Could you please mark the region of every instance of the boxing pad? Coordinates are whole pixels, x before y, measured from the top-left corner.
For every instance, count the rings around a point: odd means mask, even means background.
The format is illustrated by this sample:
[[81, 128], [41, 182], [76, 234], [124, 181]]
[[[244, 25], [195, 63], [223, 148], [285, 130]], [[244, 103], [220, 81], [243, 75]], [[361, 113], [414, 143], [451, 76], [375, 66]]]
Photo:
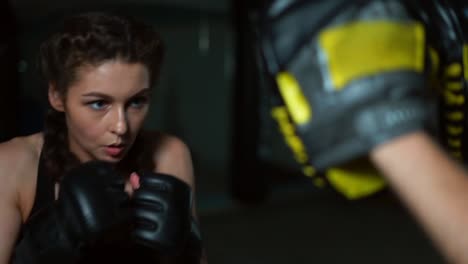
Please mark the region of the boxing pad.
[[305, 150], [306, 159], [319, 171], [323, 171], [332, 166], [339, 165], [364, 156], [376, 146], [410, 132], [424, 129], [431, 115], [430, 93], [428, 93], [428, 60], [424, 25], [412, 16], [401, 1], [301, 1], [273, 1], [260, 20], [259, 33], [259, 48], [265, 70], [270, 77], [298, 136]]
[[24, 229], [24, 233], [15, 250], [13, 263], [17, 264], [46, 263], [72, 263], [77, 260], [84, 249], [102, 240], [107, 236], [114, 237], [115, 231], [130, 224], [129, 197], [124, 191], [124, 178], [113, 170], [112, 165], [103, 162], [93, 161], [79, 166], [64, 176], [60, 186], [60, 190], [57, 201], [39, 211], [31, 217]]

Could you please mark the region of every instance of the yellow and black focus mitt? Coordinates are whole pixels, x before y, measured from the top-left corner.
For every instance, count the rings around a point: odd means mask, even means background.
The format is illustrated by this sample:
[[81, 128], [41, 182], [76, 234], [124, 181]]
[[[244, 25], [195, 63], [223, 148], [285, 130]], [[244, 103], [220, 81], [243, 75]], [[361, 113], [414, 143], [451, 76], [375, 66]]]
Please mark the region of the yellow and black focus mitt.
[[[433, 130], [437, 120], [430, 80], [434, 65], [427, 46], [425, 26], [410, 8], [407, 1], [337, 0], [328, 1], [298, 0], [273, 0], [259, 19], [259, 50], [263, 68], [272, 81], [272, 93], [278, 95], [271, 112], [296, 159], [302, 165], [304, 174], [313, 178], [316, 185], [321, 186], [327, 182], [349, 199], [358, 199], [372, 194], [384, 188], [386, 184], [377, 171], [366, 158], [366, 154], [377, 145], [407, 133], [429, 127]], [[312, 177], [318, 175], [326, 177]]]
[[402, 1], [354, 1], [340, 0], [326, 1], [273, 1], [260, 20], [260, 50], [265, 68], [276, 84], [277, 92], [282, 101], [307, 152], [308, 158], [315, 169], [322, 170], [361, 157], [377, 145], [412, 131], [423, 129], [430, 116], [430, 108], [427, 99], [427, 53], [424, 25], [411, 16]]

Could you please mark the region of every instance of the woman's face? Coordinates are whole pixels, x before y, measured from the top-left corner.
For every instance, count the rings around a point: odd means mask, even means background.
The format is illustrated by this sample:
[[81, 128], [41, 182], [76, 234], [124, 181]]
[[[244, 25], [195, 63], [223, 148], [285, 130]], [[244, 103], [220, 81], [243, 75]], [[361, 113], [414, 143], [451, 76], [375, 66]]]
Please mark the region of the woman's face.
[[148, 110], [150, 98], [149, 75], [147, 68], [143, 65], [138, 63], [130, 64], [118, 60], [106, 62], [96, 67], [85, 67], [78, 71], [78, 80], [70, 86], [65, 97], [55, 105], [51, 103], [57, 110], [65, 112], [67, 125], [70, 150], [83, 162], [96, 159], [115, 163], [121, 160], [129, 150], [142, 126]]

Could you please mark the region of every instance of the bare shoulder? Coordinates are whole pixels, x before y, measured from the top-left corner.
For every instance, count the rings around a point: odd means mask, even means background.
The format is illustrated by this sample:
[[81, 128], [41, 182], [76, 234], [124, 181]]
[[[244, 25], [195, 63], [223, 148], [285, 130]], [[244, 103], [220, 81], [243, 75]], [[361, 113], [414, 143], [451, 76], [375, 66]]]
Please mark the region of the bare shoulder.
[[147, 131], [145, 134], [145, 138], [155, 143], [152, 151], [153, 153], [153, 159], [155, 166], [155, 172], [169, 174], [174, 176], [188, 183], [193, 187], [193, 169], [192, 160], [189, 147], [182, 140], [175, 136], [159, 132], [151, 131]]
[[41, 134], [34, 134], [29, 136], [23, 137], [17, 137], [5, 142], [0, 143], [0, 164], [8, 166], [0, 166], [0, 171], [8, 169], [9, 174], [16, 171], [17, 172], [22, 170], [27, 169], [27, 165], [31, 165], [31, 162], [37, 162], [39, 158], [42, 145], [42, 139]]
[[23, 212], [26, 207], [28, 207], [28, 199], [29, 195], [24, 196], [34, 190], [36, 180], [35, 177], [42, 145], [42, 138], [41, 134], [36, 134], [24, 137], [18, 137], [2, 143], [0, 145], [0, 180], [2, 183], [0, 186], [0, 192], [3, 199], [12, 199]]
[[[40, 146], [36, 144], [41, 143], [40, 139], [37, 134], [27, 137], [16, 138], [0, 144], [0, 217], [0, 236], [2, 241], [0, 244], [0, 263], [7, 263], [9, 259], [20, 229], [21, 223], [24, 222], [32, 206], [32, 201], [34, 196], [35, 178], [33, 183], [30, 179], [33, 176], [27, 171], [31, 171], [38, 159], [36, 154]], [[28, 194], [26, 197], [22, 193]]]
[[179, 138], [175, 136], [168, 134], [160, 132], [155, 131], [151, 131], [146, 134], [153, 139], [158, 144], [155, 144], [154, 153], [156, 155], [190, 155], [190, 151], [188, 146]]

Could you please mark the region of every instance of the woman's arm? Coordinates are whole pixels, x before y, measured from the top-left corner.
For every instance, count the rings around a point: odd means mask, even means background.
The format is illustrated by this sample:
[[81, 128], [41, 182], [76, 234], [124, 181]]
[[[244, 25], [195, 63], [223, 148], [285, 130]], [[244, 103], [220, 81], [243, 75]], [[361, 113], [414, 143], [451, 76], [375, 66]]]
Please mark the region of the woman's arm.
[[[156, 167], [154, 172], [172, 175], [185, 182], [192, 188], [192, 201], [195, 201], [195, 183], [192, 160], [190, 151], [186, 144], [179, 139], [168, 135], [163, 135], [162, 141], [158, 149], [155, 153], [155, 161]], [[194, 219], [198, 222], [195, 202], [192, 202], [192, 214]], [[203, 248], [201, 263], [207, 263], [206, 254]]]
[[[156, 150], [154, 158], [156, 166], [154, 170], [155, 173], [160, 173], [172, 175], [185, 182], [191, 187], [193, 196], [195, 193], [195, 184], [192, 161], [189, 149], [184, 142], [173, 136], [163, 135], [158, 150]], [[192, 212], [195, 218], [196, 216], [196, 209], [193, 203]], [[195, 197], [191, 198], [195, 201]]]
[[448, 157], [433, 141], [429, 136], [422, 132], [416, 132], [402, 137], [385, 144], [379, 146], [371, 152], [371, 157], [376, 165], [384, 174], [397, 194], [424, 227], [437, 246], [451, 263], [468, 263], [468, 175], [459, 165]]
[[0, 236], [1, 240], [0, 247], [0, 263], [8, 263], [13, 251], [14, 245], [17, 238], [21, 223], [21, 216], [20, 211], [12, 194], [11, 190], [9, 190], [4, 180], [4, 176], [3, 172], [0, 172], [0, 180], [3, 182], [0, 185]]
[[16, 153], [15, 146], [10, 142], [0, 144], [0, 242], [0, 264], [8, 263], [12, 255], [13, 249], [18, 235], [22, 220], [21, 212], [19, 204], [18, 183], [17, 170], [14, 162], [10, 162]]

